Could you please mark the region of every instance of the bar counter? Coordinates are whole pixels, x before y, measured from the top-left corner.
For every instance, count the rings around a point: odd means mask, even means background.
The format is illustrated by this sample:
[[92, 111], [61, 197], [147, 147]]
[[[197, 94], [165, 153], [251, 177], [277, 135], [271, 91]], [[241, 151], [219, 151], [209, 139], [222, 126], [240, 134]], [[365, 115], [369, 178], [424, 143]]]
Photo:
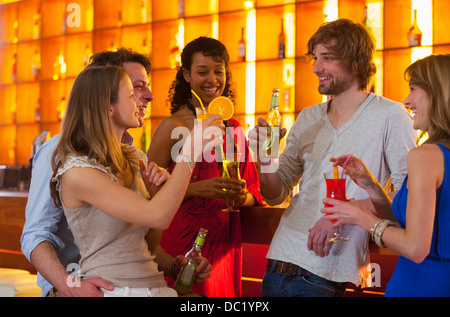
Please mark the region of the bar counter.
[[[278, 226], [281, 217], [285, 209], [284, 207], [280, 206], [257, 206], [255, 207], [246, 207], [241, 209], [242, 237], [244, 243], [261, 244], [270, 244], [273, 236]], [[371, 241], [369, 245], [370, 252], [380, 254], [395, 255], [397, 254], [389, 249], [379, 248], [376, 244]]]

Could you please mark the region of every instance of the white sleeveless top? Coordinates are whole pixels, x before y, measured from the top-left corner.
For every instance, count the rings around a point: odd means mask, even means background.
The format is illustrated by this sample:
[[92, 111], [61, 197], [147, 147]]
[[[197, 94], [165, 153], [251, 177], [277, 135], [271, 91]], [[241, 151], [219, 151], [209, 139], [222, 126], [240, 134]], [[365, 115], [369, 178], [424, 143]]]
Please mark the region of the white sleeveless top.
[[[74, 236], [76, 244], [80, 250], [81, 259], [79, 263], [81, 278], [99, 277], [109, 282], [116, 287], [162, 287], [167, 286], [162, 273], [158, 271], [157, 265], [154, 261], [154, 256], [150, 253], [145, 237], [150, 228], [124, 222], [108, 215], [90, 204], [74, 209], [68, 208], [62, 203], [64, 212]], [[86, 156], [76, 156], [71, 154], [52, 180], [58, 182], [57, 189], [61, 192], [60, 186], [61, 176], [72, 167], [94, 168], [107, 174], [113, 182], [117, 182], [116, 178], [109, 169], [91, 160]], [[148, 199], [149, 196], [142, 179], [138, 166], [131, 164], [135, 176], [131, 190], [136, 191]], [[141, 152], [136, 149], [140, 154], [142, 160], [147, 164], [147, 157]]]

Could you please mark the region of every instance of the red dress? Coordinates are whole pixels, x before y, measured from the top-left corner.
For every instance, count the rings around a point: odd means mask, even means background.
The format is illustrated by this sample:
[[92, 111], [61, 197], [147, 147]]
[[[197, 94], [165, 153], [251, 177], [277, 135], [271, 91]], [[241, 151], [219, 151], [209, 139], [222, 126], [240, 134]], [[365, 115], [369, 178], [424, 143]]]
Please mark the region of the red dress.
[[[241, 234], [241, 221], [239, 212], [231, 213], [220, 211], [226, 207], [226, 200], [204, 198], [196, 196], [183, 202], [168, 229], [164, 230], [160, 244], [171, 256], [184, 255], [192, 246], [200, 228], [207, 228], [208, 232], [202, 253], [208, 260], [212, 267], [211, 275], [203, 285], [195, 285], [193, 291], [211, 297], [228, 297], [241, 296], [242, 253], [241, 248], [242, 243]], [[263, 204], [259, 188], [259, 179], [255, 165], [251, 160], [251, 156], [246, 142], [237, 142], [237, 150], [246, 157], [240, 165], [240, 172], [241, 178], [246, 180], [247, 189], [252, 193], [258, 205]], [[193, 182], [221, 176], [218, 162], [209, 162], [203, 161], [197, 162], [190, 181]], [[232, 119], [228, 121], [228, 127], [238, 127], [237, 131], [240, 136], [245, 138], [243, 129], [236, 120]], [[227, 147], [226, 140], [223, 147], [225, 152]], [[168, 284], [173, 285], [174, 281], [169, 279]], [[235, 135], [235, 141], [239, 138]]]

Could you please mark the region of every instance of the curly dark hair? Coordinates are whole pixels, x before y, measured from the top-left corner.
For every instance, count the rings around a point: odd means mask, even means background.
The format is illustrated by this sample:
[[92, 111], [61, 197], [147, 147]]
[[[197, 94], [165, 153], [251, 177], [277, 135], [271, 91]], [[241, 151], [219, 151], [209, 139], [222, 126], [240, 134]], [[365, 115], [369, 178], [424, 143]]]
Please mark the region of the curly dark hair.
[[181, 55], [181, 63], [182, 63], [177, 72], [176, 77], [169, 90], [168, 102], [170, 102], [171, 108], [171, 114], [173, 114], [186, 105], [195, 115], [195, 110], [190, 101], [192, 97], [190, 85], [185, 79], [183, 75], [183, 68], [190, 71], [194, 54], [200, 52], [206, 56], [211, 56], [216, 62], [224, 62], [226, 71], [226, 82], [222, 96], [228, 97], [234, 104], [235, 100], [235, 91], [231, 79], [231, 73], [229, 69], [229, 62], [230, 58], [226, 48], [221, 42], [215, 39], [207, 37], [199, 37], [186, 45]]

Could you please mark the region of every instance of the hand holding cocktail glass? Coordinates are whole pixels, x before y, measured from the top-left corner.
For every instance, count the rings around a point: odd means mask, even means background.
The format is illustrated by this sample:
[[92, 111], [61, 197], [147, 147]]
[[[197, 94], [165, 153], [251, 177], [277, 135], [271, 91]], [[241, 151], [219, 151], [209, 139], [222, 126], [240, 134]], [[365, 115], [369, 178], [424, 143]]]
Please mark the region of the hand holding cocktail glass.
[[[234, 153], [232, 157], [227, 157], [228, 155], [223, 150], [222, 143], [216, 149], [217, 160], [222, 170], [222, 178], [214, 178], [207, 181], [208, 183], [212, 182], [210, 190], [214, 193], [214, 185], [219, 181], [221, 185], [220, 192], [220, 197], [226, 200], [227, 204], [227, 208], [223, 210], [230, 212], [239, 211], [234, 207], [239, 207], [245, 203], [248, 191], [245, 185], [245, 180], [241, 180], [239, 168], [241, 157], [241, 153]], [[200, 106], [195, 108], [197, 120], [200, 123], [214, 114], [221, 115], [224, 121], [231, 119], [234, 113], [234, 106], [232, 102], [228, 97], [220, 96], [212, 100], [207, 107], [204, 106], [200, 97], [192, 90], [191, 91], [192, 95], [194, 96], [196, 101]], [[214, 196], [210, 198], [216, 198], [219, 196]]]
[[[240, 153], [234, 153], [234, 158], [233, 156], [232, 160], [228, 160], [228, 158], [224, 158], [222, 164], [222, 177], [227, 178], [238, 180], [241, 180], [240, 173]], [[226, 200], [227, 204], [227, 208], [222, 210], [223, 211], [231, 212], [238, 211], [238, 209], [235, 209], [234, 202], [234, 197], [227, 197]], [[225, 188], [224, 191], [226, 191]]]
[[[325, 214], [324, 219], [332, 221], [332, 220], [336, 220], [335, 224], [333, 224], [333, 227], [344, 225], [357, 225], [364, 228], [368, 227], [371, 228], [376, 218], [372, 211], [369, 210], [358, 201], [354, 199], [350, 199], [346, 201], [340, 201], [329, 198], [322, 199], [325, 205], [333, 207], [326, 207], [321, 210]], [[350, 177], [353, 182], [368, 192], [369, 196], [373, 193], [381, 193], [385, 194], [383, 188], [369, 170], [362, 160], [353, 156], [345, 155], [335, 158], [331, 158], [330, 161], [336, 166], [344, 166], [341, 173]], [[383, 204], [372, 201], [376, 209], [378, 205], [382, 208], [385, 206]], [[390, 201], [386, 194], [386, 198], [379, 201]]]
[[[325, 179], [326, 183], [327, 193], [327, 198], [331, 198], [342, 201], [347, 201], [346, 192], [346, 179], [344, 174], [339, 172], [338, 166], [334, 166], [333, 171], [324, 172]], [[338, 226], [335, 230], [334, 237], [329, 240], [331, 242], [342, 241], [346, 241], [349, 239], [342, 236], [342, 227]], [[330, 218], [331, 222], [334, 224], [336, 223], [336, 219]], [[325, 203], [325, 207], [333, 207], [333, 205]], [[333, 215], [333, 213], [328, 212], [324, 214], [327, 216]]]

